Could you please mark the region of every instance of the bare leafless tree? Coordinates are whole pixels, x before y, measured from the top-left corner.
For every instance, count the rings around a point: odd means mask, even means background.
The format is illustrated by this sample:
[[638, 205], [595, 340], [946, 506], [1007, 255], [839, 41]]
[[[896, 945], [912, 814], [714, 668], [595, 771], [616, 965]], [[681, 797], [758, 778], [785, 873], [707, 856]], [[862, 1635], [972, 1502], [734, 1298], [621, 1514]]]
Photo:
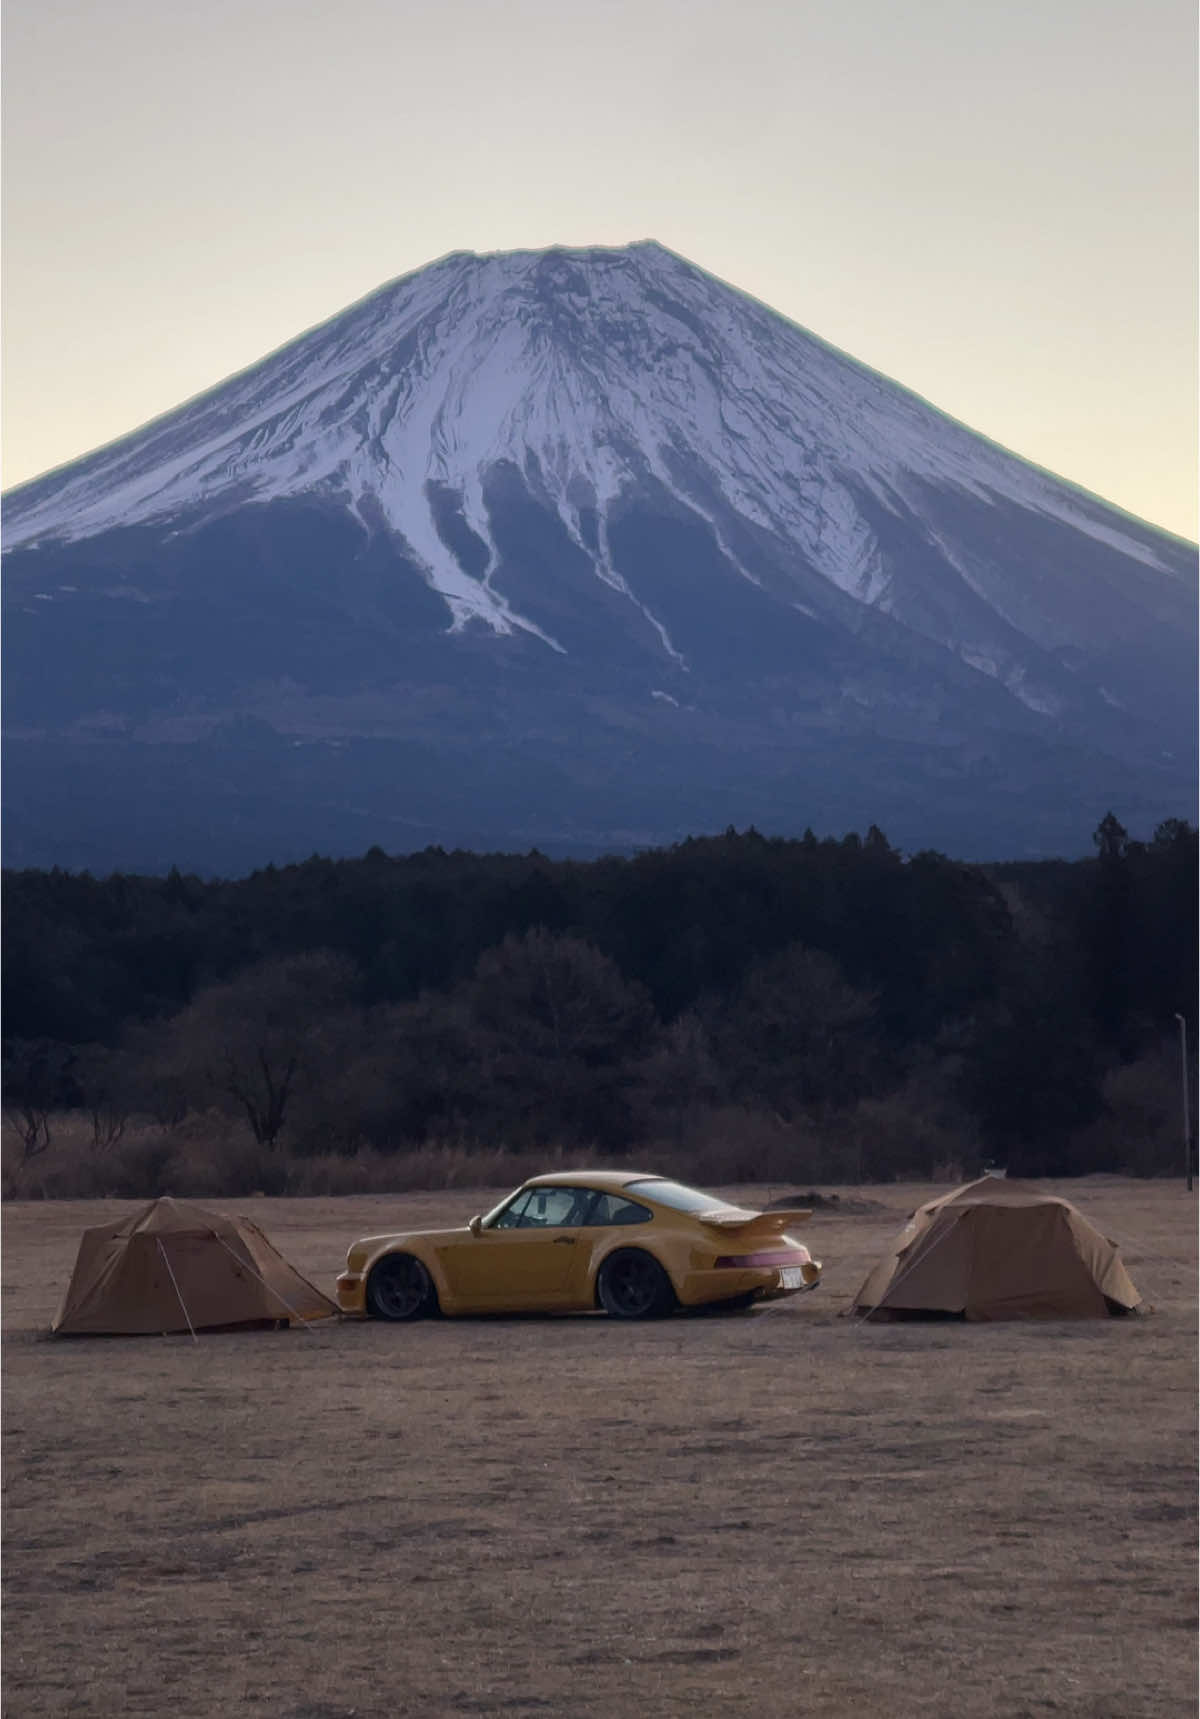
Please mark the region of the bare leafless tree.
[[68, 1071], [72, 1058], [68, 1047], [49, 1040], [14, 1040], [6, 1049], [3, 1068], [3, 1110], [5, 1119], [22, 1142], [22, 1164], [44, 1153], [52, 1142], [51, 1114], [66, 1102]]
[[300, 1088], [317, 1082], [332, 1060], [331, 1024], [346, 1007], [353, 992], [354, 970], [346, 960], [323, 950], [264, 963], [244, 971], [230, 982], [206, 988], [170, 1025], [166, 1059], [183, 1086], [190, 1086], [197, 1101], [216, 1101], [241, 1112], [259, 1144], [275, 1146]]

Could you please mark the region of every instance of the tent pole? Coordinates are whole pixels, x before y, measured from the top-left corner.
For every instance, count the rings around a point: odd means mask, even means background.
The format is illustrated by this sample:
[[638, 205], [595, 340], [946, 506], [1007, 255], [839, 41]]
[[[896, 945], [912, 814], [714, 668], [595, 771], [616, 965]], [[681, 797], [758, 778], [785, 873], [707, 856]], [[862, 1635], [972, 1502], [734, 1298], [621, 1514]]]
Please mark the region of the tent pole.
[[[950, 1231], [948, 1227], [927, 1252], [920, 1255], [918, 1259], [911, 1260], [904, 1269], [887, 1284], [888, 1291], [899, 1286], [915, 1268], [918, 1263], [922, 1263], [925, 1259], [947, 1240]], [[865, 1312], [859, 1323], [865, 1325], [879, 1309], [881, 1304], [877, 1304]], [[914, 1242], [909, 1244], [910, 1249], [918, 1238], [914, 1238]]]
[[[250, 1272], [270, 1294], [280, 1301], [287, 1310], [290, 1316], [299, 1321], [310, 1334], [317, 1335], [313, 1329], [313, 1322], [291, 1306], [278, 1290], [272, 1286], [254, 1269], [253, 1265], [249, 1265]], [[212, 1236], [239, 1265], [245, 1267], [248, 1262], [242, 1260], [215, 1231], [211, 1231]]]
[[190, 1332], [193, 1342], [198, 1343], [198, 1338], [192, 1323], [176, 1279], [160, 1237], [156, 1239], [158, 1248], [170, 1277]]

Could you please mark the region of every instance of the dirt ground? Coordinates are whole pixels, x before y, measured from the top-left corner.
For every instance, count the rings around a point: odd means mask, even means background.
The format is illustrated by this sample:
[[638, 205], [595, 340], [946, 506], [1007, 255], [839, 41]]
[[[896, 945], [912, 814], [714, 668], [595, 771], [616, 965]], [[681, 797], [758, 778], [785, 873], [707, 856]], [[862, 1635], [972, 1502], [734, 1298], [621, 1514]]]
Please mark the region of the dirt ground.
[[[9, 1719], [144, 1715], [199, 1719], [241, 1711], [281, 1719], [395, 1719], [399, 1715], [658, 1715], [980, 1719], [1178, 1719], [1196, 1707], [1196, 1206], [1181, 1186], [1095, 1178], [1061, 1187], [1120, 1246], [1152, 1317], [1081, 1324], [861, 1326], [843, 1315], [858, 1284], [915, 1203], [945, 1189], [894, 1186], [853, 1192], [872, 1209], [816, 1213], [805, 1236], [827, 1271], [819, 1292], [746, 1315], [624, 1326], [599, 1316], [436, 1322], [410, 1327], [347, 1323], [291, 1332], [135, 1339], [46, 1339], [83, 1228], [130, 1208], [129, 1203], [9, 1204], [3, 1212], [5, 1712]], [[363, 1232], [461, 1222], [499, 1197], [495, 1191], [399, 1197], [222, 1202], [254, 1217], [295, 1265], [330, 1292], [348, 1242]], [[753, 1204], [788, 1190], [740, 1191]]]

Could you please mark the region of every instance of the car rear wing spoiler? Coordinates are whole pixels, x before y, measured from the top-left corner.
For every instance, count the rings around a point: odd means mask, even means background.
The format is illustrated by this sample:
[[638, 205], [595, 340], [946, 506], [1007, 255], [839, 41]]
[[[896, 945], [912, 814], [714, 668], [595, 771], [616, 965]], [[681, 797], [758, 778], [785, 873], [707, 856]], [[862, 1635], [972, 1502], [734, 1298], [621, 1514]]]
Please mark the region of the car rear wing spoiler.
[[736, 1233], [740, 1238], [773, 1236], [782, 1234], [792, 1226], [812, 1217], [812, 1208], [784, 1208], [756, 1214], [717, 1211], [699, 1214], [700, 1223], [724, 1233]]

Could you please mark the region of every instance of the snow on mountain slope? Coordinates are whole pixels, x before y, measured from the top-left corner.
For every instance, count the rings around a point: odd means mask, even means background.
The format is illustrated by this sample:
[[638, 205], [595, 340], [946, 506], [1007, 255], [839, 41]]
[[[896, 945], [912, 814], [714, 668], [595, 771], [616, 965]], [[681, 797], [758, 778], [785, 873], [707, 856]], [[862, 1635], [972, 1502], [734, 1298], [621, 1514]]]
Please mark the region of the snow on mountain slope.
[[[932, 489], [988, 506], [1006, 502], [1172, 578], [1178, 571], [1156, 534], [987, 442], [916, 398], [653, 242], [613, 250], [454, 254], [387, 286], [238, 376], [112, 446], [12, 493], [6, 501], [5, 547], [69, 542], [128, 525], [185, 522], [254, 502], [313, 495], [342, 503], [372, 529], [384, 522], [447, 605], [452, 629], [479, 621], [500, 635], [518, 629], [565, 649], [493, 584], [498, 557], [484, 491], [489, 472], [508, 461], [558, 518], [599, 579], [642, 612], [672, 660], [682, 660], [667, 627], [612, 563], [608, 528], [623, 499], [650, 480], [706, 521], [732, 568], [755, 584], [762, 576], [739, 557], [728, 523], [745, 521], [775, 547], [785, 585], [789, 563], [816, 573], [858, 604], [912, 618], [881, 540], [880, 517], [924, 519]], [[931, 521], [926, 533], [955, 577], [1038, 646], [1053, 648], [1070, 637], [1043, 604], [1015, 613], [1003, 585]], [[469, 571], [447, 542], [434, 508], [437, 489], [446, 490], [488, 559]], [[990, 644], [961, 640], [961, 658], [994, 673]]]

